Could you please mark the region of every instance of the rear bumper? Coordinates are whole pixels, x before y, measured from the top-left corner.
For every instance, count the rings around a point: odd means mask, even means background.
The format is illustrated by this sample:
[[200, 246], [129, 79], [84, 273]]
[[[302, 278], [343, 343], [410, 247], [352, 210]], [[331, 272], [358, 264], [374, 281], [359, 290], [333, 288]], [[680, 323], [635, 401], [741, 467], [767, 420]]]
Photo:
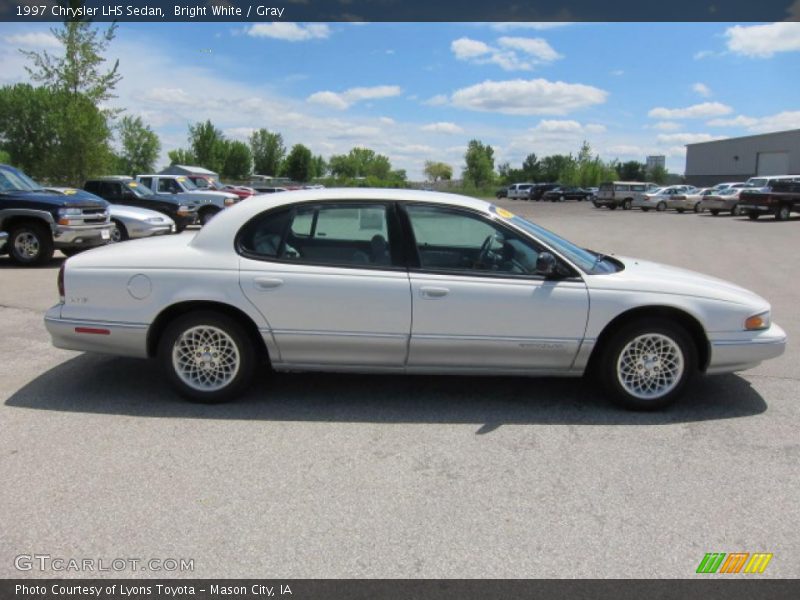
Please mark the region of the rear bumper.
[[711, 355], [709, 365], [706, 372], [710, 374], [728, 373], [748, 369], [756, 366], [763, 361], [780, 356], [784, 353], [787, 339], [785, 332], [777, 324], [772, 324], [770, 328], [760, 332], [747, 333], [739, 334], [750, 336], [746, 338], [723, 338], [711, 340]]
[[740, 209], [745, 212], [760, 212], [767, 213], [771, 212], [775, 208], [765, 205], [743, 204], [740, 204]]
[[148, 326], [144, 324], [61, 319], [62, 304], [58, 304], [49, 309], [45, 316], [45, 325], [55, 347], [68, 350], [85, 351], [141, 358], [147, 358], [147, 336]]

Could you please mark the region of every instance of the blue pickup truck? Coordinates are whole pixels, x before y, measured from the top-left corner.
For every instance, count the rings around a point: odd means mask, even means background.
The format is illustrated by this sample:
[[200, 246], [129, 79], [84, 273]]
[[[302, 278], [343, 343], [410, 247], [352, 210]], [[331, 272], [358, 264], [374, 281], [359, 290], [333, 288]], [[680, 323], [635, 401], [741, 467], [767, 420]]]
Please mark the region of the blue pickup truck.
[[8, 235], [4, 245], [0, 235], [0, 254], [8, 254], [13, 263], [23, 266], [36, 266], [47, 263], [52, 257], [56, 248], [68, 257], [84, 249], [106, 244], [110, 241], [113, 224], [110, 220], [108, 203], [99, 199], [81, 199], [46, 191], [38, 184], [22, 172], [10, 166], [0, 164], [0, 231]]

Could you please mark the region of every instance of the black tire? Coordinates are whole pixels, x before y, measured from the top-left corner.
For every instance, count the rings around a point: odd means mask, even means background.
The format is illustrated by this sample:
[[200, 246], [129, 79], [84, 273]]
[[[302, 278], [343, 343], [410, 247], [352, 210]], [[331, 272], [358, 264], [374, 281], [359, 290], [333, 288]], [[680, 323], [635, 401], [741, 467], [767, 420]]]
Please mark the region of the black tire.
[[53, 256], [55, 248], [52, 233], [46, 225], [35, 222], [27, 222], [12, 227], [9, 232], [6, 249], [12, 262], [21, 266], [40, 266], [50, 261]]
[[775, 219], [778, 221], [787, 221], [790, 217], [790, 207], [787, 205], [782, 205], [777, 208], [775, 212]]
[[610, 210], [615, 210], [617, 209], [617, 205], [615, 204], [610, 204], [609, 207]]
[[129, 239], [129, 235], [126, 228], [123, 223], [117, 220], [113, 220], [114, 227], [111, 232], [111, 242], [120, 242], [125, 241]]
[[632, 200], [630, 199], [625, 199], [623, 202], [622, 206], [623, 210], [631, 210], [632, 206]]
[[[597, 364], [599, 378], [608, 396], [619, 405], [630, 410], [649, 411], [662, 409], [673, 403], [680, 395], [688, 382], [697, 371], [697, 350], [690, 336], [682, 326], [667, 319], [659, 318], [633, 321], [624, 326], [607, 341]], [[674, 357], [680, 356], [682, 367], [680, 371], [665, 387], [664, 393], [649, 398], [641, 397], [630, 391], [631, 383], [627, 388], [621, 381], [622, 377], [617, 368], [626, 349], [628, 354], [635, 351], [635, 346], [628, 350], [628, 345], [641, 336], [647, 336], [670, 341], [668, 348], [675, 353]], [[657, 364], [650, 369], [657, 370]]]
[[759, 219], [760, 214], [756, 212], [749, 212], [748, 215], [747, 214], [749, 220], [755, 221]]
[[679, 214], [683, 214], [685, 211], [685, 209], [681, 208], [677, 209], [676, 209]]
[[650, 209], [646, 207], [643, 207], [641, 208], [642, 212], [649, 212]]
[[702, 209], [699, 202], [695, 204], [693, 208], [694, 213], [698, 214], [702, 212]]
[[219, 211], [220, 213], [219, 209], [213, 208], [207, 208], [201, 210], [198, 215], [200, 225], [205, 226]]
[[593, 204], [594, 207], [597, 208], [601, 208], [601, 206], [597, 203], [599, 202], [594, 201]]
[[734, 216], [740, 216], [742, 215], [742, 211], [738, 204], [738, 203], [732, 207], [731, 211], [731, 215]]
[[[241, 395], [250, 385], [254, 376], [258, 353], [257, 348], [252, 338], [238, 321], [224, 314], [209, 310], [201, 310], [186, 314], [173, 320], [168, 326], [159, 340], [157, 358], [164, 373], [178, 393], [191, 401], [206, 404], [214, 404], [230, 401]], [[235, 348], [235, 355], [239, 356], [235, 361], [237, 368], [233, 377], [219, 386], [204, 391], [199, 383], [195, 388], [186, 381], [191, 378], [191, 374], [179, 374], [173, 354], [180, 339], [189, 331], [196, 328], [204, 328], [218, 336], [220, 331], [225, 337], [220, 343], [220, 350], [224, 348]], [[214, 365], [213, 359], [219, 358], [210, 344], [202, 357], [210, 365]], [[207, 373], [198, 367], [197, 371], [203, 378], [214, 374], [210, 371]]]
[[711, 209], [709, 212], [714, 216], [718, 216], [720, 211], [717, 209]]
[[662, 201], [663, 202], [659, 202], [656, 207], [656, 211], [661, 212], [665, 211], [666, 209], [666, 204]]

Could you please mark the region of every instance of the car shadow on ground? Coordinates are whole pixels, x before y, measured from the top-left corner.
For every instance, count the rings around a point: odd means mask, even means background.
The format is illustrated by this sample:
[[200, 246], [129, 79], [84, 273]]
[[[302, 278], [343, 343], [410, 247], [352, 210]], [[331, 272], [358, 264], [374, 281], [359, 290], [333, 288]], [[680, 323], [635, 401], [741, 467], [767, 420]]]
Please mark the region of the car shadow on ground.
[[186, 402], [173, 392], [153, 361], [82, 354], [47, 371], [13, 394], [6, 402], [6, 406], [32, 409], [144, 417], [329, 422], [480, 424], [477, 433], [487, 433], [503, 425], [520, 424], [661, 425], [752, 416], [764, 412], [768, 405], [744, 378], [733, 375], [697, 378], [680, 401], [666, 412], [634, 413], [617, 408], [605, 399], [590, 380], [576, 379], [506, 377], [456, 377], [434, 376], [262, 373], [248, 395], [232, 403], [208, 406]]

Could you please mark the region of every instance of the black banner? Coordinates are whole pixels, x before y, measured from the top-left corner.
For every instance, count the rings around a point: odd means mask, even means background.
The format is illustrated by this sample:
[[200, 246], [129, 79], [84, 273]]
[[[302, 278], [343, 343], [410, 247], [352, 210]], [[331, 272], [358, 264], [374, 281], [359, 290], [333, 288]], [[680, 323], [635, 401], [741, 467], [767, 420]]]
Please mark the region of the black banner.
[[735, 579], [659, 580], [323, 580], [271, 579], [133, 580], [74, 579], [68, 580], [0, 580], [0, 597], [4, 600], [82, 600], [92, 598], [99, 600], [209, 600], [223, 598], [240, 598], [294, 600], [527, 600], [550, 598], [563, 598], [573, 600], [659, 600], [663, 599], [744, 600], [779, 600], [800, 598], [800, 580]]
[[670, 0], [666, 2], [648, 2], [644, 0], [491, 0], [340, 0], [0, 0], [0, 20], [21, 22], [60, 21], [67, 19], [90, 19], [94, 21], [121, 21], [166, 22], [170, 21], [325, 22], [350, 21], [496, 22], [509, 21], [553, 22], [564, 21], [657, 21], [680, 22], [703, 21], [765, 21], [800, 20], [800, 2], [796, 0], [720, 0], [712, 2], [699, 2], [695, 0]]

